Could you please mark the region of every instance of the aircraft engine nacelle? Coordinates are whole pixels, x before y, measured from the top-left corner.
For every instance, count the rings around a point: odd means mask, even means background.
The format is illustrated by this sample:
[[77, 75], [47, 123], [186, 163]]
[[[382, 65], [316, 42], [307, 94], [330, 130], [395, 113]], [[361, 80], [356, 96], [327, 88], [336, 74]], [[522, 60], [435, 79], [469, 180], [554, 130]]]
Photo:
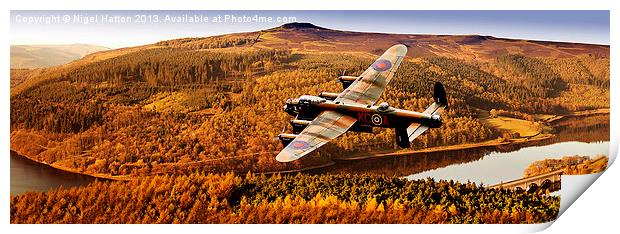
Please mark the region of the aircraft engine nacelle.
[[279, 134], [278, 137], [281, 142], [283, 146], [284, 147], [285, 147], [293, 141], [297, 136], [296, 134], [291, 134], [281, 133], [283, 134]]
[[312, 122], [308, 120], [304, 120], [294, 119], [296, 120], [291, 120], [290, 123], [293, 129], [293, 133], [296, 134], [298, 134], [306, 128], [306, 127]]
[[340, 76], [339, 78], [338, 76], [338, 81], [342, 83], [344, 89], [349, 88], [347, 87], [353, 83], [353, 82], [359, 78], [360, 77], [350, 76]]
[[336, 99], [337, 98], [339, 94], [337, 93], [326, 92], [322, 92], [319, 94], [319, 98], [320, 97], [324, 98], [328, 100], [332, 100], [332, 101]]

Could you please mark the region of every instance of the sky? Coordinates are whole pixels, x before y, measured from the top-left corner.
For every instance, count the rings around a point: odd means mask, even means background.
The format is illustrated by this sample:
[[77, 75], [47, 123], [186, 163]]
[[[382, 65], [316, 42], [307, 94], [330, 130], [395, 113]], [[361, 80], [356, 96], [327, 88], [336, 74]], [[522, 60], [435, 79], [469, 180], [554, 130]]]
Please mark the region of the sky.
[[351, 31], [411, 34], [444, 34], [451, 35], [474, 34], [507, 38], [586, 43], [609, 45], [610, 33], [609, 11], [11, 11], [10, 44], [94, 44], [114, 48], [133, 46], [154, 43], [159, 41], [187, 37], [201, 37], [239, 32], [256, 31], [276, 27], [285, 23], [295, 22], [308, 22], [326, 28]]

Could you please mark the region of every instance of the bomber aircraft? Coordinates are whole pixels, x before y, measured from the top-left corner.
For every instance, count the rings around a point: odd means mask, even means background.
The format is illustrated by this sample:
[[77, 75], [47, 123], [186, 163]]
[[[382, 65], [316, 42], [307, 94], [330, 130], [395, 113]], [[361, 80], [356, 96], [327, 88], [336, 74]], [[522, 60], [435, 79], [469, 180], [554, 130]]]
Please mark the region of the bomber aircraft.
[[358, 77], [350, 76], [341, 76], [337, 79], [343, 84], [344, 92], [338, 93], [321, 92], [318, 96], [303, 95], [296, 99], [288, 99], [284, 107], [284, 111], [296, 119], [290, 121], [293, 130], [293, 134], [282, 133], [277, 136], [284, 146], [283, 150], [275, 157], [278, 162], [288, 162], [296, 160], [315, 150], [335, 138], [348, 131], [372, 133], [372, 127], [395, 128], [397, 145], [404, 148], [408, 148], [413, 140], [430, 128], [437, 128], [442, 125], [441, 112], [448, 107], [445, 89], [439, 81], [434, 84], [434, 102], [423, 113], [389, 107], [388, 103], [375, 104], [407, 53], [407, 46], [398, 44], [391, 47]]

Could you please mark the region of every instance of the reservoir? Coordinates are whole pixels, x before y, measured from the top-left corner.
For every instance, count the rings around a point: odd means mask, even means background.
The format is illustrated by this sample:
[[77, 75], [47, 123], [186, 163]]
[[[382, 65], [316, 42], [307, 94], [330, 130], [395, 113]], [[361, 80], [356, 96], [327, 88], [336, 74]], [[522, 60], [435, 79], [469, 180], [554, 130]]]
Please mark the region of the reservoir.
[[559, 159], [565, 156], [577, 155], [594, 157], [602, 155], [608, 156], [609, 141], [588, 143], [572, 141], [568, 142], [556, 143], [544, 146], [533, 146], [506, 153], [498, 152], [492, 152], [485, 155], [480, 160], [459, 164], [455, 164], [437, 169], [409, 175], [405, 177], [411, 180], [429, 178], [448, 180], [452, 179], [461, 182], [465, 182], [470, 181], [478, 184], [491, 185], [509, 181], [523, 177], [524, 171], [532, 162], [547, 159]]
[[474, 182], [478, 184], [490, 185], [522, 178], [527, 167], [535, 161], [547, 159], [559, 159], [565, 156], [588, 156], [592, 158], [609, 155], [609, 115], [565, 118], [553, 123], [555, 137], [549, 139], [509, 145], [490, 146], [468, 149], [424, 153], [420, 152], [396, 156], [370, 158], [358, 160], [338, 160], [335, 165], [310, 171], [315, 174], [328, 173], [336, 174], [359, 173], [374, 174], [406, 178], [411, 180], [418, 179], [432, 178], [436, 180], [453, 180], [461, 182]]
[[32, 191], [46, 191], [53, 188], [64, 187], [72, 187], [84, 185], [96, 180], [96, 178], [80, 174], [73, 173], [60, 170], [47, 165], [35, 162], [12, 151], [10, 153], [10, 195], [17, 195]]
[[[609, 115], [588, 117], [567, 118], [554, 122], [553, 126], [556, 136], [550, 139], [513, 145], [491, 146], [477, 148], [427, 153], [415, 153], [390, 157], [361, 159], [362, 160], [337, 160], [335, 165], [306, 171], [311, 174], [322, 174], [326, 173], [335, 174], [345, 173], [356, 174], [373, 174], [400, 177], [410, 179], [434, 178], [436, 180], [455, 180], [461, 182], [471, 181], [480, 184], [490, 185], [521, 178], [526, 167], [534, 161], [550, 158], [558, 158], [575, 155], [595, 157], [609, 154]], [[49, 166], [32, 161], [11, 151], [10, 156], [10, 188], [11, 195], [17, 195], [32, 191], [46, 191], [54, 188], [83, 186], [97, 179], [93, 177], [59, 170]]]

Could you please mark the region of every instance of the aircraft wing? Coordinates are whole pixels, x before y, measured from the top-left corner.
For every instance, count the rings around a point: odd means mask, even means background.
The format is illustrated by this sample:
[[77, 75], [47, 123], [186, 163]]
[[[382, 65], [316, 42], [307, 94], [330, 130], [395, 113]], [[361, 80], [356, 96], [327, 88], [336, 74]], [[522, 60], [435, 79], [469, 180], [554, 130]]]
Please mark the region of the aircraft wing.
[[318, 116], [291, 142], [276, 156], [276, 160], [280, 162], [288, 162], [296, 160], [315, 150], [331, 140], [343, 134], [356, 122], [355, 118], [332, 111], [328, 110], [323, 112]]
[[366, 105], [373, 105], [379, 98], [388, 83], [394, 75], [407, 52], [406, 46], [402, 45], [396, 45], [391, 47], [378, 59], [356, 80], [334, 100], [337, 101], [347, 103], [358, 103]]

